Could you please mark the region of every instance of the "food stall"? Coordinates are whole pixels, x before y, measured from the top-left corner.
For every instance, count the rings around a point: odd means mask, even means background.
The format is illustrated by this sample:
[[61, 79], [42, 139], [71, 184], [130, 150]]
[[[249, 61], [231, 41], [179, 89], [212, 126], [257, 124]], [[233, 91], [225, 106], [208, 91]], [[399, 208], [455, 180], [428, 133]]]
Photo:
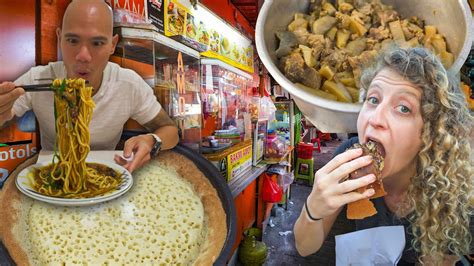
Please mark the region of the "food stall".
[[[256, 219], [257, 202], [255, 200], [258, 176], [265, 171], [266, 167], [252, 167], [252, 130], [251, 117], [248, 107], [251, 99], [253, 79], [253, 49], [249, 40], [200, 4], [194, 9], [188, 1], [164, 1], [161, 6], [148, 2], [148, 18], [154, 27], [124, 23], [114, 30], [122, 37], [113, 60], [138, 72], [154, 89], [156, 97], [179, 126], [183, 144], [197, 151], [201, 151], [220, 173], [223, 181], [227, 182], [234, 200], [237, 213], [236, 226], [237, 238], [232, 247], [232, 253], [238, 247], [243, 231], [252, 226]], [[131, 120], [127, 125], [127, 133], [132, 134], [141, 129]], [[179, 88], [179, 82], [184, 83], [184, 90]]]
[[[194, 9], [189, 8], [189, 13], [187, 17], [192, 24], [187, 24], [186, 28], [197, 28], [197, 33], [193, 40], [208, 46], [208, 50], [201, 53], [201, 96], [203, 108], [202, 142], [201, 149], [203, 155], [216, 165], [228, 183], [232, 193], [237, 213], [237, 231], [236, 240], [232, 249], [234, 256], [243, 236], [243, 232], [252, 226], [257, 220], [257, 206], [256, 195], [259, 188], [257, 179], [267, 169], [266, 165], [258, 167], [252, 167], [253, 150], [252, 145], [252, 122], [249, 107], [253, 93], [253, 84], [257, 83], [252, 75], [254, 71], [253, 47], [250, 40], [200, 4]], [[188, 34], [189, 39], [194, 37]]]

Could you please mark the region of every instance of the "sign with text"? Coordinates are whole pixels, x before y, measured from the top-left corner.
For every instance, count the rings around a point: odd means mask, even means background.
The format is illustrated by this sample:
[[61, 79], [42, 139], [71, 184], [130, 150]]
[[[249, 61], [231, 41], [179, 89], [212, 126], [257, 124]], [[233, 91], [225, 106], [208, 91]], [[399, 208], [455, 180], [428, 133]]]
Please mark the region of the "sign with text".
[[165, 6], [164, 1], [166, 0], [151, 0], [147, 2], [147, 11], [148, 21], [154, 25], [158, 30], [159, 34], [164, 34], [164, 10]]
[[248, 72], [254, 73], [253, 58], [253, 47], [251, 41], [233, 28], [199, 3], [195, 10], [187, 0], [166, 0], [165, 16], [164, 18], [165, 36], [172, 36], [181, 35], [198, 42], [207, 46], [207, 50], [201, 54], [207, 57], [218, 59], [228, 64]]
[[146, 0], [114, 0], [111, 4], [113, 11], [114, 23], [146, 23]]
[[251, 41], [216, 15], [199, 3], [194, 10], [189, 0], [114, 0], [112, 6], [114, 10], [114, 23], [150, 23], [156, 27], [158, 32], [169, 37], [176, 36], [182, 36], [182, 40], [178, 40], [198, 51], [204, 51], [201, 54], [207, 57], [218, 59], [230, 65], [254, 74], [254, 68], [253, 64], [254, 56], [254, 50]]
[[14, 169], [28, 158], [36, 153], [37, 149], [35, 128], [29, 128], [25, 130], [20, 121], [16, 121], [11, 124], [1, 129], [0, 134], [0, 189], [6, 180]]

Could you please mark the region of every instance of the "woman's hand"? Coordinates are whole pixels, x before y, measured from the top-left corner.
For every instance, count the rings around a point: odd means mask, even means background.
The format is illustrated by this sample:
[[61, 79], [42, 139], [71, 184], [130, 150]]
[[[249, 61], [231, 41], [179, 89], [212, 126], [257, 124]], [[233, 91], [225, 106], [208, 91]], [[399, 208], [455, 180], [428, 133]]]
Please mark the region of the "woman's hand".
[[15, 88], [15, 84], [11, 82], [4, 82], [0, 84], [0, 126], [6, 122], [12, 119], [14, 115], [12, 110], [14, 102], [22, 95], [25, 93], [23, 88]]
[[308, 207], [312, 216], [316, 218], [323, 218], [333, 214], [343, 206], [348, 203], [370, 197], [375, 193], [373, 189], [369, 189], [361, 193], [354, 191], [357, 189], [366, 186], [375, 181], [375, 176], [371, 174], [365, 176], [357, 179], [348, 179], [350, 173], [358, 169], [368, 165], [372, 162], [371, 156], [366, 156], [360, 157], [362, 154], [362, 149], [350, 149], [338, 155], [315, 173], [315, 180], [312, 191], [307, 200]]
[[[149, 135], [141, 135], [130, 138], [126, 141], [124, 147], [123, 153], [123, 157], [116, 154], [114, 158], [115, 162], [121, 165], [131, 172], [139, 168], [148, 162], [151, 158], [150, 152], [151, 152], [154, 142], [153, 136]], [[129, 158], [128, 160], [124, 158]]]

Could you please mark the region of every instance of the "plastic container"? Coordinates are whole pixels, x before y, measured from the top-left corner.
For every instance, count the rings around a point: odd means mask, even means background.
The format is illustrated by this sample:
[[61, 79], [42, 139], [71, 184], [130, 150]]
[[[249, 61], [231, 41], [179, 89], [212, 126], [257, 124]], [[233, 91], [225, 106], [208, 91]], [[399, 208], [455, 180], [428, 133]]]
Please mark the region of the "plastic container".
[[274, 136], [275, 137], [267, 137], [266, 141], [265, 156], [267, 158], [279, 158], [283, 156], [284, 156], [286, 149], [285, 143], [281, 141], [278, 137]]
[[260, 97], [256, 96], [253, 96], [250, 103], [249, 104], [249, 111], [251, 115], [251, 119], [252, 121], [256, 121], [259, 120], [260, 106]]
[[297, 152], [298, 150], [298, 158], [305, 159], [311, 159], [313, 154], [313, 145], [312, 143], [308, 143], [300, 142], [298, 145]]
[[269, 129], [267, 132], [267, 138], [275, 138], [277, 136], [275, 130], [273, 129]]

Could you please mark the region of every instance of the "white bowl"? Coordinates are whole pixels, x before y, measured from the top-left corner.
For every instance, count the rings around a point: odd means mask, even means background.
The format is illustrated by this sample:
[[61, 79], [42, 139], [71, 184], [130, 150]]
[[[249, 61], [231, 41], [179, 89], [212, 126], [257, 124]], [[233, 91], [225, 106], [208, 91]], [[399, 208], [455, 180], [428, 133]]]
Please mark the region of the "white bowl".
[[[328, 100], [314, 95], [300, 89], [292, 82], [286, 78], [277, 67], [278, 63], [275, 53], [277, 48], [276, 31], [285, 30], [287, 26], [293, 19], [294, 13], [299, 12], [306, 13], [310, 0], [266, 0], [259, 13], [256, 26], [256, 44], [259, 57], [274, 79], [287, 91], [291, 94], [295, 102], [306, 118], [320, 130], [324, 132], [341, 133], [357, 133], [356, 121], [362, 104], [342, 103]], [[429, 24], [436, 25], [440, 32], [445, 35], [449, 49], [455, 56], [455, 62], [449, 70], [453, 72], [458, 72], [468, 56], [472, 43], [472, 35], [474, 31], [472, 16], [467, 1], [463, 0], [442, 1], [436, 0], [410, 1], [392, 0], [382, 0], [383, 3], [393, 5], [398, 12], [404, 17], [410, 17], [415, 15], [423, 19]]]

